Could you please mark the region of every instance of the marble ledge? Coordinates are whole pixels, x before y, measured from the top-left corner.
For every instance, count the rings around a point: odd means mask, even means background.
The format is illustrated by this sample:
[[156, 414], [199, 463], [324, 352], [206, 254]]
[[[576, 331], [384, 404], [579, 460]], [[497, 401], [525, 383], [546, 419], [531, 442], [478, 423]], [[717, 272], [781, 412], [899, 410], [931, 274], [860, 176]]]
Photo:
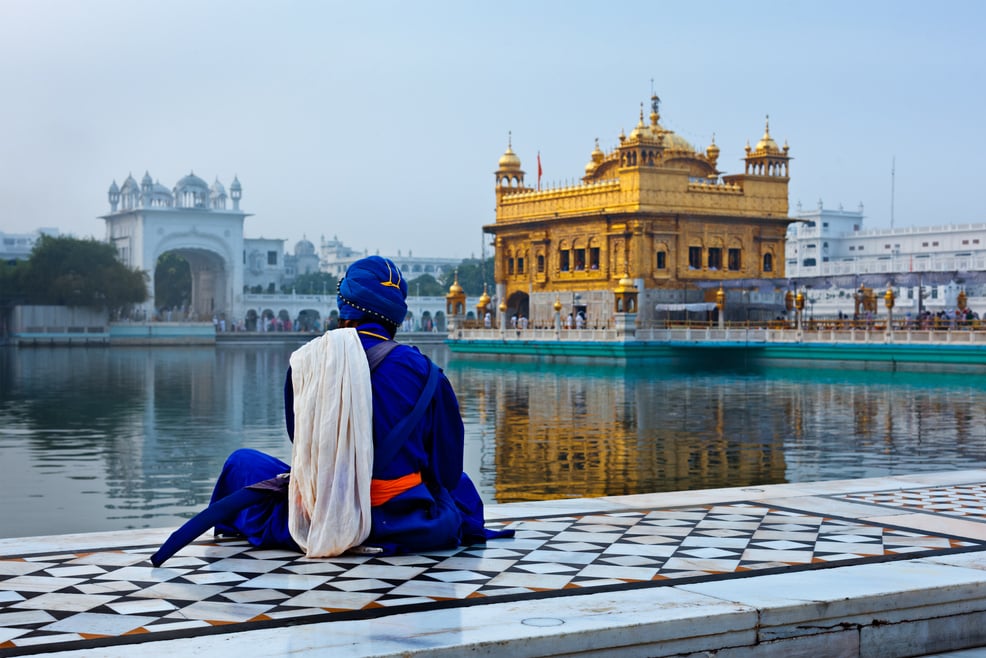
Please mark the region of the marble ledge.
[[795, 572], [683, 585], [675, 588], [759, 610], [761, 638], [772, 639], [828, 631], [840, 625], [892, 624], [915, 619], [929, 619], [962, 615], [986, 611], [986, 571], [974, 566], [986, 560], [981, 553], [978, 560], [955, 559], [953, 564], [938, 558], [847, 566], [829, 570]]
[[[234, 653], [239, 658], [258, 658], [274, 655], [324, 655], [336, 658], [363, 658], [369, 656], [402, 656], [457, 657], [467, 653], [471, 655], [503, 655], [507, 650], [512, 658], [616, 651], [658, 645], [662, 654], [690, 653], [753, 645], [756, 641], [757, 611], [749, 607], [671, 588], [663, 588], [565, 597], [551, 600], [491, 604], [482, 606], [398, 614], [370, 620], [342, 621], [143, 643], [138, 646], [142, 658]], [[134, 645], [101, 648], [98, 655], [108, 658], [124, 658], [134, 655]], [[90, 655], [80, 652], [67, 652], [65, 656]]]

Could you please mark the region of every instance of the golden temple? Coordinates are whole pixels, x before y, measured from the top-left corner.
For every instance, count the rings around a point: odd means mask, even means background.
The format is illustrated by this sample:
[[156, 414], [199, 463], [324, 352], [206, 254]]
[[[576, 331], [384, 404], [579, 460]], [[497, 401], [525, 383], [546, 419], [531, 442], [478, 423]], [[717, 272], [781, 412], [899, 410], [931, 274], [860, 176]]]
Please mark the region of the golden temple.
[[[660, 125], [659, 98], [654, 94], [648, 124], [641, 104], [639, 122], [628, 136], [621, 131], [618, 145], [606, 154], [597, 142], [579, 183], [545, 190], [530, 186], [510, 141], [495, 173], [496, 220], [483, 231], [494, 236], [497, 310], [502, 314], [524, 316], [535, 326], [551, 326], [560, 307], [563, 315], [582, 313], [587, 326], [611, 326], [615, 311], [636, 311], [639, 326], [654, 322], [656, 304], [715, 301], [715, 292], [707, 284], [753, 279], [784, 278], [784, 241], [788, 224], [789, 146], [779, 147], [770, 134], [768, 117], [763, 136], [755, 147], [745, 146], [745, 172], [725, 176], [718, 168], [719, 149], [714, 138], [703, 154], [680, 136]], [[622, 309], [620, 295], [628, 289], [640, 295], [636, 309]]]

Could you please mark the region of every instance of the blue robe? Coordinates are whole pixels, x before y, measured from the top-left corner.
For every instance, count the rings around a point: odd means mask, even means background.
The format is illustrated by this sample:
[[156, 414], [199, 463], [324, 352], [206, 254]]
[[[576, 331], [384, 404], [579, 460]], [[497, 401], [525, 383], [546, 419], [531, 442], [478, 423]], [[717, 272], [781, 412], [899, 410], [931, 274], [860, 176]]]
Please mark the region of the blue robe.
[[[488, 538], [513, 534], [485, 530], [483, 504], [473, 483], [463, 471], [464, 430], [455, 393], [445, 375], [441, 374], [436, 392], [423, 417], [389, 463], [373, 463], [373, 479], [391, 480], [417, 472], [421, 473], [422, 483], [373, 508], [371, 514], [371, 533], [364, 545], [380, 547], [386, 553], [414, 552], [482, 542]], [[371, 372], [373, 432], [375, 453], [394, 425], [407, 416], [416, 403], [426, 382], [430, 367], [429, 359], [412, 346], [399, 345]], [[271, 496], [271, 500], [246, 508], [230, 525], [216, 525], [217, 532], [244, 535], [254, 546], [299, 549], [288, 533], [287, 498]], [[231, 455], [224, 466], [213, 495], [215, 501], [243, 487], [288, 471], [288, 465], [266, 454], [242, 448]], [[383, 340], [379, 337], [387, 335], [383, 327], [371, 323], [359, 326], [359, 335], [364, 351]], [[294, 425], [291, 374], [289, 369], [285, 385], [285, 410], [288, 435], [293, 438]]]

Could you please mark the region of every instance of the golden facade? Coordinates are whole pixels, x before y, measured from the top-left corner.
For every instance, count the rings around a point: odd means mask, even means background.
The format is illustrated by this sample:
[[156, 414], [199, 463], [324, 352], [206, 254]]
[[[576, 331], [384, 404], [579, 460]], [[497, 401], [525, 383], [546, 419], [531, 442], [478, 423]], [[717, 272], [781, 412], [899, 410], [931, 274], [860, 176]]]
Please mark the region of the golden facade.
[[764, 135], [755, 147], [746, 146], [744, 174], [724, 175], [718, 169], [719, 148], [713, 140], [703, 154], [659, 123], [659, 98], [653, 96], [649, 124], [641, 107], [639, 123], [629, 135], [619, 134], [619, 145], [607, 154], [596, 144], [579, 184], [545, 190], [530, 187], [510, 142], [496, 169], [496, 222], [483, 230], [495, 236], [495, 275], [500, 312], [526, 314], [535, 326], [551, 326], [555, 303], [586, 313], [588, 326], [612, 326], [613, 292], [623, 278], [631, 280], [640, 291], [638, 323], [653, 320], [655, 303], [705, 300], [700, 283], [737, 281], [743, 279], [784, 278], [784, 241], [788, 223], [789, 146], [778, 147], [766, 125]]

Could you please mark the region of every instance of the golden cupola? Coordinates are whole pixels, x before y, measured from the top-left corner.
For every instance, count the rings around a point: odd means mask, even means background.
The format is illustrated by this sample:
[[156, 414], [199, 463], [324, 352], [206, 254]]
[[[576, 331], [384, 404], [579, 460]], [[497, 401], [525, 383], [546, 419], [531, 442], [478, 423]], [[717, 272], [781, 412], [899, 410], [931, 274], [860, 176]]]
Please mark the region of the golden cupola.
[[486, 283], [484, 283], [484, 287], [483, 292], [479, 299], [478, 303], [476, 305], [477, 310], [480, 315], [484, 315], [486, 311], [491, 302], [491, 298], [488, 293]]
[[769, 115], [766, 120], [766, 121], [764, 134], [753, 150], [755, 155], [766, 155], [779, 154], [780, 150], [777, 145], [777, 144], [771, 136], [769, 130]]
[[599, 141], [596, 137], [595, 146], [590, 156], [590, 160], [585, 167], [585, 173], [588, 178], [596, 169], [605, 159], [605, 155], [599, 146]]
[[713, 180], [717, 179], [719, 173], [717, 166], [718, 158], [720, 154], [720, 150], [715, 141], [715, 135], [713, 134], [711, 143], [706, 149], [706, 158], [712, 169], [706, 177]]
[[456, 268], [454, 275], [454, 280], [452, 285], [450, 286], [448, 294], [446, 294], [446, 311], [449, 316], [458, 316], [465, 315], [465, 311], [466, 295], [464, 290], [458, 281], [458, 269]]
[[508, 145], [505, 151], [498, 161], [498, 167], [495, 173], [497, 186], [501, 188], [511, 188], [522, 189], [524, 186], [524, 172], [521, 168], [521, 163], [520, 159], [512, 149], [512, 135], [508, 132]]
[[464, 290], [458, 281], [457, 274], [457, 268], [454, 275], [454, 280], [452, 284], [449, 289], [449, 295], [456, 295], [463, 294]]
[[501, 170], [519, 170], [521, 166], [520, 158], [512, 150], [511, 146], [508, 142], [508, 146], [506, 150], [499, 160], [498, 167]]
[[789, 147], [786, 142], [782, 150], [770, 135], [769, 114], [765, 121], [765, 130], [763, 136], [752, 150], [748, 141], [745, 149], [746, 173], [760, 176], [789, 177]]
[[650, 135], [650, 132], [644, 122], [643, 107], [643, 103], [641, 103], [639, 119], [638, 123], [629, 134], [628, 140], [632, 142], [639, 141], [644, 137]]
[[717, 161], [720, 154], [720, 149], [715, 142], [715, 137], [713, 134], [712, 140], [709, 146], [707, 147], [706, 152], [707, 157], [710, 163], [715, 164]]

